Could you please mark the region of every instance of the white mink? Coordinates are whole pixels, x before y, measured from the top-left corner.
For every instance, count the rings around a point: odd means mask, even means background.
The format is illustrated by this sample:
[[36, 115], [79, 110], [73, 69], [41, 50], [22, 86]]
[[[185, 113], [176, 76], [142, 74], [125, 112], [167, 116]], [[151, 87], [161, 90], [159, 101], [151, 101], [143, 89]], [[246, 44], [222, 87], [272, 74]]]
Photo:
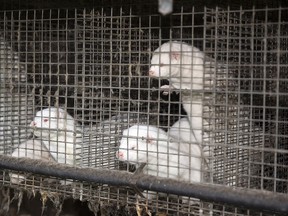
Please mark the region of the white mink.
[[[176, 89], [188, 89], [199, 90], [203, 89], [203, 82], [204, 60], [204, 53], [197, 48], [185, 43], [176, 41], [172, 41], [163, 44], [158, 48], [154, 51], [151, 61], [151, 66], [149, 70], [149, 76], [154, 77], [168, 79], [172, 87]], [[161, 88], [168, 87], [166, 86], [162, 86]]]
[[[115, 153], [117, 158], [122, 161], [127, 161], [132, 164], [147, 163], [144, 169], [144, 173], [146, 174], [190, 182], [201, 182], [201, 151], [198, 145], [192, 148], [190, 144], [187, 144], [170, 139], [165, 131], [154, 126], [146, 125], [135, 125], [123, 131], [123, 137], [120, 142], [119, 151]], [[149, 199], [155, 195], [150, 194]]]
[[[41, 141], [36, 139], [32, 139], [21, 143], [13, 152], [11, 156], [13, 157], [22, 158], [40, 159], [44, 161], [55, 161], [54, 159], [47, 148], [43, 145]], [[11, 182], [17, 184], [25, 180], [25, 177], [22, 175], [11, 173], [9, 173], [10, 179]]]
[[[156, 77], [168, 79], [171, 86], [175, 89], [179, 89], [198, 90], [202, 90], [203, 88], [204, 59], [205, 55], [197, 48], [185, 43], [176, 41], [173, 41], [162, 44], [159, 48], [154, 51], [151, 61], [151, 67], [148, 74], [152, 77]], [[202, 111], [203, 107], [202, 102], [202, 98], [198, 99], [199, 100], [192, 99], [192, 94], [185, 96], [185, 92], [182, 92], [181, 98], [184, 110], [187, 112], [187, 115], [190, 122], [190, 125], [197, 142], [202, 143], [202, 127], [203, 115]], [[166, 88], [166, 86], [162, 86], [161, 88]]]
[[76, 139], [74, 134], [75, 130], [75, 119], [64, 110], [60, 108], [51, 107], [38, 111], [36, 115], [30, 125], [33, 129], [34, 134], [41, 139], [54, 158], [58, 163], [64, 163], [74, 165], [76, 158], [76, 148], [80, 148], [76, 143]]
[[75, 119], [64, 110], [60, 108], [53, 107], [49, 107], [49, 108], [44, 109], [37, 112], [33, 120], [30, 125], [34, 130], [34, 135], [38, 136], [39, 137], [45, 137], [55, 140], [57, 140], [58, 135], [64, 132], [73, 132], [75, 129]]

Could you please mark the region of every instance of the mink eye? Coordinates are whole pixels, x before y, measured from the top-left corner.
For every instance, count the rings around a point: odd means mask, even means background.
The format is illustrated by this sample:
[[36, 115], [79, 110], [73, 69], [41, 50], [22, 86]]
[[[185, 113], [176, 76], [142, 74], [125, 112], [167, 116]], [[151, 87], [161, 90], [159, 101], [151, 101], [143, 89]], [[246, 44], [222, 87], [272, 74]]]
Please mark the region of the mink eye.
[[165, 64], [161, 63], [160, 62], [159, 67], [163, 67], [164, 65]]
[[42, 121], [47, 122], [48, 122], [48, 119], [46, 118]]

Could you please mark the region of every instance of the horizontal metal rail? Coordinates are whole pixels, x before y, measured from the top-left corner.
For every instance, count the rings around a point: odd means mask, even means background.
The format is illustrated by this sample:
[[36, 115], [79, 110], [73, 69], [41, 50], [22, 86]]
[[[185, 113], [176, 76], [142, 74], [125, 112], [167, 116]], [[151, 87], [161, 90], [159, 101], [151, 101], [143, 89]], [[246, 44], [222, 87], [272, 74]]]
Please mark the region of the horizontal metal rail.
[[277, 212], [288, 215], [288, 195], [266, 191], [243, 188], [237, 188], [212, 184], [194, 184], [182, 182], [170, 179], [141, 174], [141, 172], [131, 173], [125, 171], [89, 168], [72, 167], [68, 165], [25, 158], [16, 158], [4, 155], [0, 155], [0, 169], [5, 169], [21, 171], [43, 175], [56, 177], [64, 179], [71, 179], [103, 184], [107, 184], [113, 186], [127, 186], [140, 189], [166, 193], [197, 198], [207, 201], [221, 203], [263, 211]]

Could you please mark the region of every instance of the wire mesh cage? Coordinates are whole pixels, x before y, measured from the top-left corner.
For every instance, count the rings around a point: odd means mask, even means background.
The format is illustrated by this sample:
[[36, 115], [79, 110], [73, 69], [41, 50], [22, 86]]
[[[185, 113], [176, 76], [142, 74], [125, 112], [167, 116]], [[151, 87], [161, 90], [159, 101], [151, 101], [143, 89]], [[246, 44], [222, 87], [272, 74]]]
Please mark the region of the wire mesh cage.
[[24, 65], [20, 63], [18, 53], [14, 52], [12, 48], [9, 46], [9, 42], [4, 40], [1, 36], [0, 51], [1, 56], [0, 61], [0, 74], [1, 89], [0, 98], [1, 122], [0, 137], [1, 153], [11, 153], [11, 147], [17, 146], [17, 142], [20, 140], [24, 141], [28, 133], [26, 128], [29, 120], [33, 113], [33, 99], [28, 93], [25, 88], [21, 88], [20, 83], [25, 83], [26, 75]]
[[[272, 137], [279, 132], [275, 133], [275, 112], [280, 112], [277, 118], [285, 118], [282, 112], [282, 106], [278, 106], [274, 103], [283, 103], [281, 99], [277, 99], [277, 92], [284, 92], [283, 83], [278, 79], [285, 75], [285, 66], [282, 67], [282, 54], [287, 50], [285, 37], [287, 25], [283, 21], [281, 10], [254, 10], [242, 12], [241, 11], [224, 11], [219, 9], [217, 10], [207, 10], [208, 14], [214, 14], [213, 19], [207, 24], [211, 26], [211, 32], [212, 48], [223, 50], [224, 46], [227, 52], [216, 52], [215, 57], [227, 63], [229, 70], [226, 84], [221, 92], [217, 93], [219, 100], [219, 106], [215, 106], [216, 112], [220, 115], [219, 119], [223, 120], [219, 130], [221, 132], [215, 135], [221, 139], [220, 144], [237, 142], [237, 148], [233, 147], [232, 149], [220, 148], [220, 152], [224, 153], [231, 162], [220, 165], [236, 166], [235, 172], [241, 172], [240, 166], [244, 168], [241, 174], [233, 175], [239, 179], [237, 184], [234, 180], [232, 185], [236, 185], [254, 188], [264, 188], [272, 191], [285, 192], [282, 180], [286, 181], [285, 177], [281, 180], [277, 177], [280, 173], [281, 168], [276, 176], [272, 161], [277, 160], [278, 157], [272, 149], [277, 149], [279, 144], [280, 149], [286, 148]], [[229, 109], [227, 113], [227, 102], [233, 104]], [[228, 27], [222, 25], [222, 23], [228, 23]], [[274, 21], [266, 22], [273, 17]], [[217, 39], [215, 46], [215, 34]], [[225, 103], [225, 108], [221, 105]], [[238, 116], [234, 119], [232, 116]], [[272, 148], [269, 150], [264, 148]], [[279, 163], [275, 163], [282, 167]], [[227, 89], [229, 93], [227, 96]], [[230, 178], [225, 177], [226, 180]]]
[[[285, 15], [288, 9], [284, 7], [272, 8], [248, 8], [238, 7], [191, 6], [189, 2], [174, 3], [173, 13], [168, 16], [159, 15], [155, 2], [142, 3], [142, 7], [136, 4], [118, 4], [68, 9], [24, 9], [0, 11], [0, 82], [0, 150], [2, 154], [41, 160], [51, 164], [67, 164], [78, 169], [91, 168], [127, 172], [127, 176], [139, 170], [139, 164], [123, 162], [121, 148], [125, 140], [148, 143], [154, 143], [152, 132], [156, 132], [157, 145], [167, 154], [161, 158], [161, 151], [157, 149], [156, 153], [162, 162], [147, 161], [144, 173], [151, 174], [149, 167], [157, 168], [156, 176], [172, 178], [174, 150], [172, 145], [178, 146], [177, 172], [181, 171], [181, 162], [189, 158], [183, 169], [185, 174], [175, 179], [182, 181], [196, 169], [200, 177], [197, 183], [227, 187], [266, 190], [276, 193], [287, 193], [287, 118], [287, 63], [288, 21]], [[175, 215], [266, 215], [239, 206], [235, 207], [191, 198], [187, 203], [186, 197], [143, 191], [130, 187], [115, 187], [97, 182], [89, 183], [85, 181], [43, 176], [27, 172], [6, 170], [2, 171], [1, 183], [5, 186], [45, 193], [51, 199], [62, 195], [89, 201], [95, 213], [99, 210], [96, 204], [100, 202], [102, 206], [112, 205], [131, 207], [139, 214], [151, 214], [155, 211]], [[186, 88], [177, 86], [175, 79], [185, 79], [183, 74], [176, 78], [173, 74], [173, 58], [177, 59], [171, 47], [180, 43], [180, 55], [186, 55], [192, 59], [178, 63], [185, 72], [185, 62], [192, 77], [188, 77], [191, 87]], [[159, 47], [160, 58], [166, 54], [163, 44], [168, 44], [168, 62], [151, 62]], [[160, 69], [160, 76], [152, 76], [151, 67], [158, 64]], [[148, 126], [149, 135], [144, 133], [139, 135], [139, 128]], [[169, 68], [167, 77], [160, 77], [165, 67]], [[155, 152], [144, 149], [146, 156]], [[129, 134], [137, 126], [138, 132]], [[199, 57], [198, 63], [194, 62], [195, 55]], [[138, 198], [139, 193], [143, 193], [146, 197]], [[173, 129], [179, 137], [172, 136]], [[140, 149], [136, 156], [142, 155]], [[188, 181], [194, 182], [190, 175]], [[181, 150], [184, 145], [189, 149]], [[194, 159], [194, 165], [188, 164]]]

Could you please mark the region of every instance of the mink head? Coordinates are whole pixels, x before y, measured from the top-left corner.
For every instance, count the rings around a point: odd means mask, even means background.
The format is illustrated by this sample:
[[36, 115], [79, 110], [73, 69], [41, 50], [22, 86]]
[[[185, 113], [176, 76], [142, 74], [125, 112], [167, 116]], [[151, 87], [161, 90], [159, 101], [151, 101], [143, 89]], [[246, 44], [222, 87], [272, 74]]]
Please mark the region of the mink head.
[[34, 134], [38, 137], [48, 138], [55, 135], [56, 136], [63, 133], [63, 134], [68, 133], [73, 133], [74, 129], [74, 120], [72, 116], [70, 115], [64, 110], [60, 108], [50, 107], [52, 108], [48, 108], [38, 111], [36, 115], [30, 125], [34, 130]]
[[123, 137], [120, 142], [119, 150], [116, 154], [117, 158], [122, 161], [128, 161], [131, 163], [144, 163], [151, 162], [155, 158], [157, 158], [157, 152], [161, 150], [161, 143], [165, 143], [164, 146], [167, 146], [168, 138], [166, 132], [156, 127], [148, 125], [135, 125], [123, 131]]
[[151, 66], [149, 70], [149, 76], [154, 77], [166, 78], [175, 77], [180, 77], [182, 69], [188, 68], [192, 66], [192, 60], [193, 62], [192, 56], [195, 57], [199, 51], [198, 49], [187, 44], [182, 42], [172, 41], [174, 42], [168, 42], [163, 44], [158, 48], [154, 52], [151, 61]]

